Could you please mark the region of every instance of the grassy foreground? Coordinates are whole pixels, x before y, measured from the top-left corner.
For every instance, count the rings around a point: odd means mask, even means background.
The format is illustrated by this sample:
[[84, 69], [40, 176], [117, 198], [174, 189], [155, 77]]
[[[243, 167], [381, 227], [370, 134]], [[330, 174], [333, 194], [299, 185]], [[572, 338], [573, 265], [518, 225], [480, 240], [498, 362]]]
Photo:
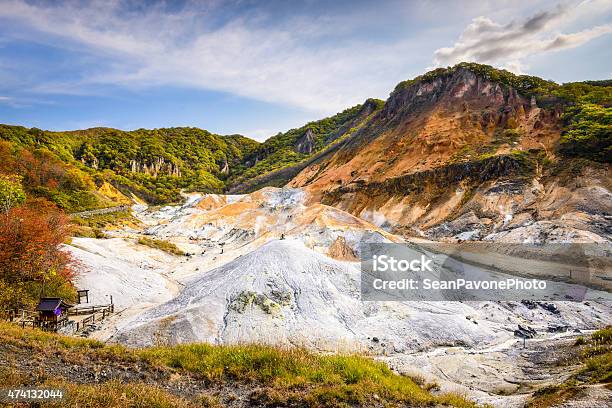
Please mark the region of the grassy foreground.
[[[53, 358], [71, 364], [91, 365], [97, 370], [106, 364], [120, 367], [125, 372], [137, 366], [140, 374], [149, 380], [120, 381], [116, 377], [92, 381], [82, 377], [70, 378], [73, 370], [66, 370], [64, 375], [35, 375], [24, 368], [24, 359], [17, 359], [7, 367], [0, 369], [0, 382], [7, 388], [21, 385], [58, 387], [66, 391], [63, 401], [44, 406], [73, 407], [167, 407], [259, 406], [326, 407], [365, 406], [438, 406], [471, 407], [476, 405], [457, 394], [433, 394], [410, 378], [395, 374], [385, 365], [362, 356], [352, 355], [319, 355], [299, 348], [285, 349], [255, 345], [233, 346], [213, 346], [205, 344], [195, 344], [137, 349], [114, 345], [106, 345], [97, 341], [63, 336], [32, 329], [25, 329], [6, 323], [0, 323], [0, 349], [4, 348], [7, 354], [30, 356], [36, 359], [41, 368]], [[198, 385], [187, 392], [173, 386], [174, 379], [178, 377]], [[242, 402], [227, 398], [227, 390], [241, 390], [246, 393]], [[144, 376], [143, 372], [152, 372], [153, 376]]]

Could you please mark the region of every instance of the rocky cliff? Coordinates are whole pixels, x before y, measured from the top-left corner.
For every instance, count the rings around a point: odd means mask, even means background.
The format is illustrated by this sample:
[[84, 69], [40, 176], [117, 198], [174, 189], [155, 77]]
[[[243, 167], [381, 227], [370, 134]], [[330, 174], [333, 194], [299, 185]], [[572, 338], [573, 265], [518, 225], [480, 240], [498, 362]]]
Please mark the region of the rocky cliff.
[[382, 101], [374, 99], [368, 99], [362, 104], [346, 110], [332, 117], [311, 123], [299, 129], [295, 129], [268, 139], [246, 158], [245, 165], [246, 169], [240, 174], [231, 175], [227, 189], [231, 193], [249, 193], [266, 186], [283, 186], [304, 169], [311, 164], [329, 156], [350, 140], [382, 107]]
[[181, 177], [181, 173], [180, 169], [177, 165], [170, 161], [166, 161], [163, 157], [156, 157], [150, 161], [134, 160], [130, 160], [130, 171], [137, 173], [143, 173], [155, 177], [161, 174], [165, 174], [169, 176]]
[[[290, 182], [289, 187], [305, 187], [315, 200], [338, 207], [393, 230], [439, 238], [481, 239], [511, 227], [526, 227], [533, 224], [541, 227], [535, 235], [547, 237], [557, 229], [557, 239], [610, 239], [612, 206], [609, 190], [611, 183], [609, 165], [559, 156], [558, 147], [564, 124], [562, 114], [568, 102], [552, 93], [543, 94], [542, 87], [553, 86], [537, 78], [516, 76], [474, 64], [460, 64], [452, 68], [437, 70], [398, 85], [380, 111], [376, 114], [334, 153], [310, 164]], [[471, 229], [446, 228], [448, 223], [464, 216], [475, 217], [477, 222], [469, 224]], [[525, 239], [533, 234], [525, 233], [514, 238]], [[577, 205], [589, 201], [590, 205]], [[584, 185], [592, 187], [587, 192]]]
[[297, 152], [305, 154], [311, 154], [315, 147], [315, 141], [314, 132], [309, 128], [301, 138], [297, 140], [296, 148]]

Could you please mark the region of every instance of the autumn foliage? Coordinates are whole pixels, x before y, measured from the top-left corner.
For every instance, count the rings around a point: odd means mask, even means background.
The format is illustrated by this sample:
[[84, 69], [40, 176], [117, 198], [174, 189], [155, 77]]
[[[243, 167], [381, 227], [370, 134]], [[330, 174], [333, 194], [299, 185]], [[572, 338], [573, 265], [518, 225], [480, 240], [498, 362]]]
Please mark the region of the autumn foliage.
[[97, 197], [91, 192], [95, 190], [94, 183], [90, 176], [73, 165], [63, 162], [57, 154], [45, 148], [28, 149], [22, 147], [15, 143], [0, 140], [0, 173], [13, 177], [18, 177], [23, 182], [22, 186], [29, 197], [35, 197], [44, 198], [68, 212], [76, 212], [99, 207]]
[[57, 206], [63, 203], [71, 204], [78, 195], [73, 192], [90, 189], [91, 181], [81, 175], [78, 170], [65, 164], [55, 155], [45, 148], [30, 150], [22, 148], [11, 142], [0, 141], [0, 310], [19, 308], [33, 309], [40, 296], [58, 296], [69, 300], [74, 298], [75, 292], [72, 282], [74, 275], [74, 263], [69, 254], [60, 248], [70, 235], [70, 226], [68, 218]]
[[69, 299], [74, 298], [74, 288], [71, 282], [75, 275], [73, 261], [68, 253], [61, 249], [61, 244], [69, 237], [70, 229], [68, 218], [53, 205], [43, 200], [33, 200], [23, 206], [12, 208], [6, 213], [0, 214], [0, 308], [31, 308], [41, 296], [58, 296]]

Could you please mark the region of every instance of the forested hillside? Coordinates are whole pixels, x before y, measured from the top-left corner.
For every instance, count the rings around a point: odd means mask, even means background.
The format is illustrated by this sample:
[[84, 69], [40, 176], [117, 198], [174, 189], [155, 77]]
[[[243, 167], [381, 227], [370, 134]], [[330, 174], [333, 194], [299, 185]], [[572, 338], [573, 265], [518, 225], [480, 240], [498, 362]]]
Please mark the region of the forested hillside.
[[[234, 191], [239, 192], [251, 191], [266, 185], [282, 186], [307, 166], [346, 143], [363, 143], [358, 134], [368, 134], [373, 138], [385, 129], [377, 128], [377, 116], [385, 109], [392, 110], [388, 102], [372, 99], [335, 115], [274, 136], [261, 143], [240, 135], [222, 136], [197, 128], [177, 128], [125, 131], [108, 128], [96, 128], [78, 131], [54, 132], [0, 124], [0, 173], [20, 180], [28, 197], [45, 198], [67, 212], [112, 206], [123, 202], [133, 194], [150, 203], [164, 203], [180, 201], [180, 190], [210, 192]], [[517, 90], [519, 97], [528, 98], [553, 113], [561, 131], [557, 151], [563, 156], [573, 156], [601, 162], [609, 162], [612, 155], [612, 88], [609, 81], [590, 81], [560, 85], [533, 76], [517, 75], [480, 64], [464, 63], [448, 68], [440, 68], [399, 84], [391, 94], [392, 98], [416, 83], [427, 84], [453, 75], [458, 70], [469, 70], [484, 80]], [[503, 131], [510, 139], [515, 132], [517, 112], [490, 112], [489, 116], [501, 115], [504, 119]], [[396, 160], [400, 157], [385, 157], [380, 160]], [[472, 150], [479, 146], [466, 146]]]
[[[309, 123], [302, 127], [278, 134], [268, 139], [246, 155], [243, 163], [232, 171], [227, 188], [232, 189], [250, 191], [267, 185], [282, 186], [302, 168], [300, 164], [331, 147], [339, 144], [349, 137], [362, 126], [376, 113], [382, 108], [385, 102], [375, 99], [369, 99], [363, 104], [357, 105], [333, 116]], [[296, 171], [281, 172], [296, 166]]]
[[117, 205], [116, 198], [122, 194], [126, 196], [133, 194], [150, 203], [164, 203], [180, 201], [180, 191], [223, 192], [228, 185], [243, 182], [298, 163], [347, 137], [376, 110], [382, 106], [382, 101], [370, 100], [338, 114], [277, 135], [262, 144], [241, 135], [220, 136], [198, 128], [177, 128], [125, 131], [108, 128], [95, 128], [77, 131], [55, 132], [18, 126], [0, 125], [0, 173], [21, 178], [28, 196], [48, 199], [67, 212]]
[[[3, 152], [13, 158], [25, 157], [29, 161], [45, 163], [42, 168], [35, 164], [24, 169], [23, 160], [15, 160], [14, 165], [4, 166], [3, 172], [22, 174], [26, 178], [24, 183], [33, 195], [46, 197], [69, 212], [109, 205], [100, 196], [96, 197], [95, 190], [108, 182], [126, 194], [133, 193], [145, 200], [154, 203], [170, 202], [180, 200], [180, 189], [220, 192], [232, 166], [237, 165], [258, 143], [243, 136], [220, 136], [197, 128], [178, 128], [147, 130], [143, 129], [127, 132], [115, 129], [99, 128], [70, 132], [51, 132], [14, 126], [2, 125], [0, 129], [0, 139], [4, 139]], [[41, 174], [31, 174], [33, 167], [38, 173], [51, 172], [39, 181]]]

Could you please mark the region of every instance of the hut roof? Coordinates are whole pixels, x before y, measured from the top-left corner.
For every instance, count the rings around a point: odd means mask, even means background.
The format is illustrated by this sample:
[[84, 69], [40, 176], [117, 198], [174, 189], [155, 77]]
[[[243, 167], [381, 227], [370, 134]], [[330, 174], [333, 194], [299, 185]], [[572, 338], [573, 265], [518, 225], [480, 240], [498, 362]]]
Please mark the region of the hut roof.
[[60, 298], [41, 298], [41, 299], [36, 309], [38, 311], [53, 311], [60, 307], [65, 308], [69, 308], [73, 306]]

